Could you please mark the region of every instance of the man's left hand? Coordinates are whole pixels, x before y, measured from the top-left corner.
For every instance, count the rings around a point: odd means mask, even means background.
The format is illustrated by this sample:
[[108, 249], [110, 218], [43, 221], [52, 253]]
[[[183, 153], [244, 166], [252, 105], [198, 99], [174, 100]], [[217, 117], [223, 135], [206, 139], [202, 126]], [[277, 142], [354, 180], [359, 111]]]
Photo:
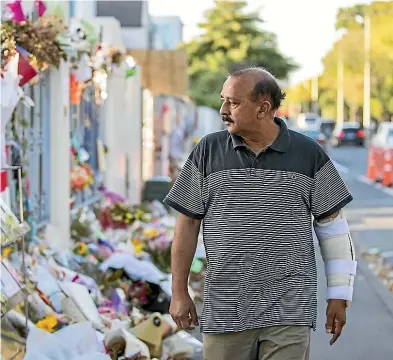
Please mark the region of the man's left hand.
[[334, 335], [330, 341], [330, 345], [333, 345], [339, 337], [346, 322], [346, 301], [339, 299], [330, 299], [327, 306], [326, 313], [327, 318], [326, 323], [326, 332]]

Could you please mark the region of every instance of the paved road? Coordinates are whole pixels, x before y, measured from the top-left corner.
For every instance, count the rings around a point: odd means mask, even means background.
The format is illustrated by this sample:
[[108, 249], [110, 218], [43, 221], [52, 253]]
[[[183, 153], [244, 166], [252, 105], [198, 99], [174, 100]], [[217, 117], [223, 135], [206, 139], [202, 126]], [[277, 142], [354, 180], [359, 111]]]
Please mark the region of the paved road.
[[373, 247], [380, 247], [381, 251], [388, 251], [393, 250], [393, 192], [384, 190], [372, 184], [365, 183], [365, 177], [367, 166], [367, 150], [363, 148], [352, 148], [343, 148], [333, 149], [330, 154], [348, 185], [354, 197], [354, 201], [349, 205], [346, 213], [351, 225], [351, 230], [354, 236], [357, 246], [361, 249]]
[[[323, 274], [320, 270], [320, 306], [318, 330], [313, 334], [312, 343], [311, 360], [370, 360], [393, 360], [393, 294], [388, 292], [385, 286], [369, 271], [366, 263], [359, 258], [359, 267], [354, 296], [354, 301], [348, 312], [348, 323], [342, 336], [334, 346], [330, 347], [327, 341], [327, 336], [324, 332], [324, 313], [326, 305], [324, 299], [324, 279]], [[331, 150], [330, 156], [336, 161], [341, 172], [354, 197], [354, 201], [347, 206], [346, 215], [350, 224], [352, 236], [359, 253], [361, 249], [378, 246], [384, 251], [393, 250], [393, 196], [370, 184], [365, 183], [363, 177], [367, 168], [367, 150], [360, 148], [340, 148]]]
[[[348, 322], [342, 336], [334, 346], [329, 345], [330, 336], [326, 334], [324, 329], [326, 304], [325, 297], [325, 279], [320, 254], [316, 254], [319, 261], [319, 307], [318, 328], [312, 335], [311, 360], [393, 360], [393, 295], [368, 269], [368, 265], [360, 259], [353, 304], [348, 310]], [[383, 250], [393, 250], [393, 196], [372, 185], [366, 183], [363, 177], [366, 172], [367, 164], [367, 150], [363, 148], [340, 148], [331, 150], [330, 155], [344, 178], [354, 197], [354, 201], [347, 206], [346, 215], [350, 223], [352, 236], [359, 253], [360, 249], [378, 246]], [[196, 329], [193, 333], [200, 339], [200, 333]], [[201, 309], [199, 305], [199, 314]]]

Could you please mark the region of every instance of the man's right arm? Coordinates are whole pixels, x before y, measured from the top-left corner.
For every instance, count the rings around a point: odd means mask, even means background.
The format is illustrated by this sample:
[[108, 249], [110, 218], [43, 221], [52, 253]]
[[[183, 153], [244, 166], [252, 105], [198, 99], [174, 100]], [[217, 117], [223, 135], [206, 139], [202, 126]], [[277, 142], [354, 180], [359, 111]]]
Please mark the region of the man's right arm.
[[172, 244], [171, 257], [172, 285], [172, 297], [170, 309], [170, 314], [181, 329], [189, 329], [198, 324], [195, 305], [188, 292], [188, 279], [191, 266], [196, 249], [201, 222], [206, 213], [205, 204], [202, 196], [204, 179], [202, 170], [201, 143], [199, 143], [192, 151], [164, 202], [171, 207], [180, 213], [177, 220], [174, 240]]
[[172, 286], [172, 293], [177, 294], [188, 293], [188, 279], [191, 266], [195, 253], [201, 224], [201, 220], [195, 219], [182, 214], [179, 214], [176, 224], [175, 235], [172, 246], [171, 253]]
[[172, 283], [172, 298], [170, 308], [170, 314], [180, 329], [192, 329], [198, 325], [198, 318], [195, 305], [188, 292], [188, 280], [190, 269], [196, 249], [201, 220], [194, 219], [185, 215], [180, 214], [177, 220], [174, 240], [172, 244], [171, 255]]

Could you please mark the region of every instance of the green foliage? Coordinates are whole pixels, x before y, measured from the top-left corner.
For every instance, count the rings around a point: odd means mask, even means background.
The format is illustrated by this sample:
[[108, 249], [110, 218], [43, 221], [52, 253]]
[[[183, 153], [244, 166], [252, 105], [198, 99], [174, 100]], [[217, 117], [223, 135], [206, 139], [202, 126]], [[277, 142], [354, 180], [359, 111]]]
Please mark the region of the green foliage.
[[286, 78], [291, 70], [296, 68], [293, 62], [278, 52], [276, 35], [261, 29], [262, 21], [256, 13], [246, 13], [245, 8], [247, 3], [243, 1], [215, 1], [215, 7], [207, 12], [205, 21], [198, 25], [202, 32], [201, 36], [183, 45], [189, 55], [189, 70], [191, 90], [191, 96], [198, 104], [218, 108], [220, 105], [219, 94], [228, 72], [239, 66], [250, 65], [265, 67], [278, 78]]
[[393, 1], [377, 1], [372, 3], [369, 5], [361, 4], [346, 8], [340, 8], [337, 14], [336, 21], [336, 29], [358, 30], [363, 28], [365, 14], [377, 20], [380, 16], [384, 16], [389, 14], [392, 19], [393, 15]]
[[[347, 117], [361, 113], [363, 105], [364, 67], [365, 54], [364, 49], [364, 18], [366, 13], [370, 18], [371, 38], [370, 50], [371, 72], [371, 114], [373, 118], [381, 120], [389, 120], [393, 114], [393, 38], [392, 34], [393, 14], [393, 1], [385, 2], [380, 1], [365, 5], [356, 5], [352, 7], [339, 9], [336, 20], [336, 29], [346, 29], [346, 33], [323, 58], [324, 71], [319, 80], [320, 91], [319, 102], [323, 115], [328, 117], [336, 114], [337, 81], [337, 74], [340, 52], [344, 66], [344, 93]], [[308, 100], [298, 94], [298, 98], [293, 97], [289, 100], [299, 104]], [[301, 86], [290, 90], [291, 92], [298, 91], [302, 95]]]

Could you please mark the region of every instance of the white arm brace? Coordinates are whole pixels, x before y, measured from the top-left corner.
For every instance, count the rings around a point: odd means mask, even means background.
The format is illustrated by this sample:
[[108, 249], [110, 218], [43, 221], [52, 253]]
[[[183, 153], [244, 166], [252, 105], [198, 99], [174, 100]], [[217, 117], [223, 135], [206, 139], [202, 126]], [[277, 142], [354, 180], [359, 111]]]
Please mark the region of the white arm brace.
[[338, 217], [327, 220], [314, 221], [314, 229], [320, 245], [321, 250], [321, 254], [325, 264], [325, 272], [327, 279], [327, 299], [342, 299], [348, 302], [352, 301], [353, 287], [357, 264], [355, 260], [355, 253], [347, 221], [342, 211], [340, 211]]

